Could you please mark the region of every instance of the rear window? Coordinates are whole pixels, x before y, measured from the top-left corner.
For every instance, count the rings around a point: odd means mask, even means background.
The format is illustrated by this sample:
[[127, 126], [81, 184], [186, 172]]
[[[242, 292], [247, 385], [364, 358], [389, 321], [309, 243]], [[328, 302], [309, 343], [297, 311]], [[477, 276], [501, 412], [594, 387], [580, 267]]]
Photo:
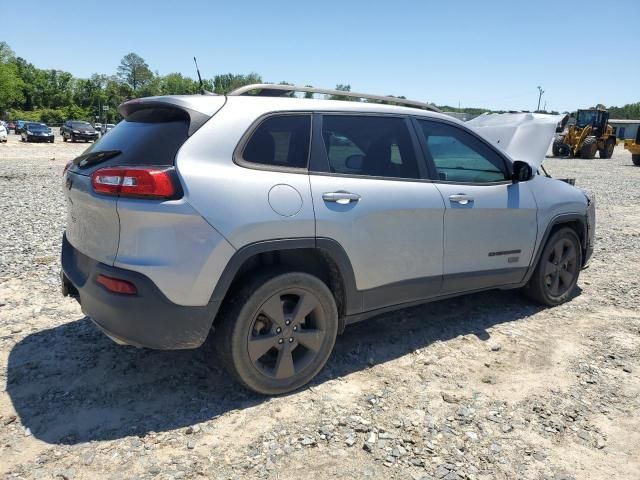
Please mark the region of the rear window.
[[286, 115], [271, 117], [262, 122], [252, 134], [243, 151], [242, 159], [247, 162], [274, 167], [303, 168], [307, 167], [309, 152], [311, 121], [310, 115]]
[[[177, 152], [188, 137], [189, 121], [183, 118], [179, 119], [172, 118], [167, 121], [137, 121], [123, 120], [98, 141], [77, 158], [76, 167], [79, 163], [82, 173], [90, 173], [94, 168], [107, 166], [130, 165], [147, 165], [170, 166], [174, 165]], [[109, 155], [101, 156], [97, 154], [101, 152], [109, 152]], [[78, 159], [88, 159], [90, 160], [82, 163]], [[145, 119], [142, 114], [138, 118]], [[105, 157], [105, 161], [98, 160]], [[97, 161], [91, 161], [93, 157]]]

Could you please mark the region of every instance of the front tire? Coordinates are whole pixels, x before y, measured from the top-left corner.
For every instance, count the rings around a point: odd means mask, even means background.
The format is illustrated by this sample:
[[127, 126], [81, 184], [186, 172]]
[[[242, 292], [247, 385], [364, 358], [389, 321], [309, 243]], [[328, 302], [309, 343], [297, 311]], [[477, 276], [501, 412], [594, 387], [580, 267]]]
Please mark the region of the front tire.
[[552, 149], [552, 153], [554, 157], [564, 156], [563, 155], [563, 153], [564, 137], [556, 137], [553, 142]]
[[598, 151], [597, 145], [597, 141], [596, 137], [587, 137], [584, 141], [582, 146], [580, 150], [581, 158], [586, 159], [593, 159]]
[[545, 246], [533, 274], [524, 290], [527, 295], [538, 303], [550, 306], [560, 305], [568, 300], [576, 287], [582, 265], [582, 251], [580, 241], [575, 231], [566, 227], [558, 230], [550, 237]]
[[611, 139], [612, 140], [607, 140], [607, 141], [604, 146], [604, 148], [599, 151], [599, 155], [601, 159], [609, 159], [613, 156], [613, 152], [615, 147], [615, 140]]
[[275, 395], [286, 393], [297, 389], [308, 383], [323, 367], [331, 354], [337, 334], [338, 316], [335, 299], [326, 284], [316, 277], [302, 272], [260, 274], [248, 282], [229, 299], [223, 307], [213, 338], [219, 358], [229, 373], [244, 386], [260, 394]]
[[635, 166], [640, 166], [640, 154], [632, 154], [632, 161]]

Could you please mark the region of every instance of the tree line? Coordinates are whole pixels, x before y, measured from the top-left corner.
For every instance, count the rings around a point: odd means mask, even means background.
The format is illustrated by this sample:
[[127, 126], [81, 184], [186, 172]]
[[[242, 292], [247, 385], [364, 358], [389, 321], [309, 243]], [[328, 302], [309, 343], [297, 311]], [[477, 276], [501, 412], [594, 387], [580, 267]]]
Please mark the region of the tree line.
[[[43, 122], [49, 124], [58, 124], [67, 119], [81, 119], [93, 122], [96, 117], [111, 124], [120, 121], [117, 105], [129, 99], [156, 95], [197, 94], [200, 90], [199, 82], [180, 73], [171, 73], [164, 75], [152, 71], [144, 59], [135, 53], [129, 53], [123, 57], [114, 74], [92, 74], [89, 79], [75, 78], [71, 73], [55, 69], [41, 69], [15, 54], [7, 43], [0, 41], [0, 118], [7, 120], [19, 119]], [[219, 94], [225, 94], [244, 85], [255, 83], [265, 83], [258, 73], [238, 74], [229, 73], [217, 75], [209, 79], [203, 79], [203, 89]], [[640, 118], [640, 102], [617, 107], [609, 107], [611, 118], [625, 119]], [[477, 115], [492, 110], [481, 108], [457, 108], [441, 105], [440, 110], [473, 114]], [[336, 90], [350, 91], [350, 84], [338, 84]], [[331, 98], [343, 100], [355, 100], [349, 97], [337, 95]], [[280, 84], [289, 84], [284, 81]]]
[[[23, 58], [16, 56], [6, 42], [0, 42], [0, 117], [9, 120], [21, 119], [56, 124], [72, 118], [96, 122], [96, 116], [112, 124], [121, 119], [116, 107], [128, 99], [158, 95], [195, 94], [200, 92], [200, 82], [178, 73], [163, 75], [153, 72], [143, 58], [132, 52], [123, 57], [115, 73], [111, 75], [94, 73], [89, 79], [75, 78], [71, 73], [54, 69], [40, 69]], [[244, 85], [263, 82], [257, 73], [241, 74], [227, 73], [203, 80], [204, 89], [215, 93], [224, 94]]]

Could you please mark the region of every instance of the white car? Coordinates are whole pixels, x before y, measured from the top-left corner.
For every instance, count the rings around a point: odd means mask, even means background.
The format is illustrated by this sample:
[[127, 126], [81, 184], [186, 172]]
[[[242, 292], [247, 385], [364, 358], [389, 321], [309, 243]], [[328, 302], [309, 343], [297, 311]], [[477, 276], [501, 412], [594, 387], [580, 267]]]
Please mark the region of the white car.
[[4, 142], [5, 143], [7, 142], [7, 138], [8, 132], [5, 126], [1, 124], [0, 125], [0, 142]]

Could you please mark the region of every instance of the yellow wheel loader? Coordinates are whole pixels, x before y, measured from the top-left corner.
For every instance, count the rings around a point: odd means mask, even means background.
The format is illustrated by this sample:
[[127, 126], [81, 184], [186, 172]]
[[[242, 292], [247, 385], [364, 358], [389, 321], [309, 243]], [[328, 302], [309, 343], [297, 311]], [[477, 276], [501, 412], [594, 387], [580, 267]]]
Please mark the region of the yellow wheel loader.
[[624, 148], [630, 151], [632, 158], [633, 164], [640, 167], [640, 129], [639, 127], [636, 137], [635, 141], [630, 139], [624, 141]]
[[575, 124], [570, 125], [566, 133], [558, 135], [554, 140], [552, 148], [553, 156], [565, 156], [578, 157], [588, 159], [593, 159], [598, 152], [601, 159], [606, 159], [611, 158], [616, 144], [616, 137], [613, 132], [613, 128], [608, 124], [609, 112], [603, 109], [597, 108], [586, 110], [578, 110]]

